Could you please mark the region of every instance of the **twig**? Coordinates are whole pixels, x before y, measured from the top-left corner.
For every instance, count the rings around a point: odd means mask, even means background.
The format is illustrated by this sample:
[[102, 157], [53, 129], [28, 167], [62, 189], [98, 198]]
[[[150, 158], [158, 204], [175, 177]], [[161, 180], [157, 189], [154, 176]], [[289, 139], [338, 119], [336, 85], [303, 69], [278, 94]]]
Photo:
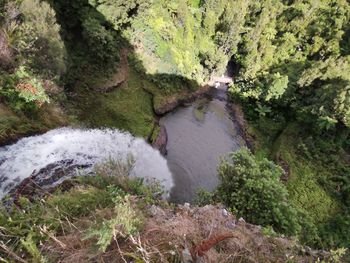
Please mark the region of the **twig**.
[[42, 232], [48, 236], [53, 240], [60, 245], [62, 249], [66, 249], [67, 247], [67, 245], [63, 243], [63, 242], [59, 240], [47, 230], [45, 226], [43, 227], [39, 227], [39, 228]]
[[124, 259], [123, 252], [121, 250], [118, 242], [116, 236], [114, 236], [114, 239], [116, 243], [118, 250], [118, 251], [121, 256], [122, 260], [126, 263], [128, 263], [125, 258]]
[[136, 245], [137, 250], [141, 253], [142, 257], [143, 260], [147, 263], [151, 262], [150, 261], [150, 255], [149, 255], [150, 253], [143, 247], [141, 242], [140, 235], [138, 235], [138, 239], [136, 241], [135, 239], [131, 234], [129, 237], [133, 244]]
[[0, 244], [0, 248], [9, 255], [13, 257], [16, 260], [23, 263], [27, 263], [29, 262], [25, 260], [20, 257], [13, 252], [2, 242]]

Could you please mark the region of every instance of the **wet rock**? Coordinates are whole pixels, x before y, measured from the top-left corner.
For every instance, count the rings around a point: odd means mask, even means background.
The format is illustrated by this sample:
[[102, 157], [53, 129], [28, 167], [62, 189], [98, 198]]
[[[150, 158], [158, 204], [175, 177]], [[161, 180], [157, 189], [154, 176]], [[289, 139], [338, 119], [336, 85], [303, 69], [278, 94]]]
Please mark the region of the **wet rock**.
[[173, 99], [175, 100], [172, 100], [167, 102], [163, 105], [161, 107], [155, 108], [155, 113], [158, 115], [162, 115], [167, 113], [173, 110], [179, 106], [181, 104], [179, 100]]
[[53, 163], [48, 165], [40, 170], [32, 176], [32, 180], [34, 180], [40, 187], [49, 186], [57, 182], [61, 179], [68, 176], [73, 176], [75, 175], [77, 170], [80, 169], [87, 168], [91, 165], [80, 165], [74, 164], [74, 160], [68, 159], [69, 160], [64, 160]]
[[240, 134], [242, 135], [247, 146], [253, 153], [254, 151], [254, 146], [255, 138], [253, 138], [250, 134], [248, 130], [248, 125], [244, 115], [244, 113], [241, 105], [237, 104], [230, 103], [229, 107], [231, 111], [233, 118], [233, 120], [237, 123], [240, 130]]
[[21, 196], [27, 196], [30, 200], [35, 198], [36, 196], [40, 196], [49, 192], [51, 188], [55, 188], [56, 184], [65, 178], [74, 176], [76, 174], [76, 170], [89, 167], [89, 165], [77, 165], [72, 162], [74, 161], [69, 159], [56, 162], [48, 165], [37, 172], [35, 170], [32, 175], [24, 179], [20, 184], [15, 187], [13, 183], [8, 185], [6, 190], [10, 190], [9, 194], [13, 199], [14, 203], [17, 203], [18, 198]]
[[160, 127], [160, 131], [157, 138], [155, 140], [152, 144], [153, 147], [159, 150], [162, 155], [166, 155], [167, 154], [167, 150], [166, 148], [168, 140], [168, 137], [167, 132], [165, 126], [161, 125]]

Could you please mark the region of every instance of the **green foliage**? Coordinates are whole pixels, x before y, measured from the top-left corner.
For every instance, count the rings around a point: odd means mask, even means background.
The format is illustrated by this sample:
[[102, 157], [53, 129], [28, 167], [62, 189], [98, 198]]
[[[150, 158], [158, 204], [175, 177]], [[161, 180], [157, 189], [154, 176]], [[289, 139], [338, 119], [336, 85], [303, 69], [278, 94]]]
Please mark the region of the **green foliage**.
[[280, 182], [280, 178], [283, 172], [281, 168], [270, 161], [266, 159], [258, 160], [250, 153], [248, 149], [243, 149], [230, 155], [230, 161], [223, 160], [218, 169], [221, 182], [218, 188], [218, 196], [226, 205], [238, 213], [238, 216], [243, 216], [247, 221], [252, 223], [266, 226], [271, 224], [276, 230], [291, 235], [299, 234], [301, 228], [298, 221], [298, 211], [288, 202], [288, 192], [284, 185]]
[[[132, 234], [139, 229], [142, 215], [138, 212], [137, 208], [156, 201], [159, 196], [159, 185], [145, 185], [137, 179], [132, 179], [128, 177], [133, 162], [131, 157], [125, 161], [111, 160], [96, 167], [95, 176], [83, 176], [70, 180], [71, 188], [67, 189], [58, 187], [53, 193], [42, 198], [36, 198], [32, 201], [22, 196], [18, 201], [18, 206], [0, 207], [0, 234], [7, 245], [15, 252], [26, 251], [33, 262], [46, 262], [38, 250], [38, 245], [44, 241], [50, 236], [71, 231], [71, 223], [84, 217], [89, 223], [83, 233], [90, 237], [97, 235], [102, 251], [111, 241], [115, 230], [124, 235]], [[97, 211], [104, 209], [108, 209], [112, 211], [113, 218], [104, 218], [99, 219], [100, 228], [94, 228]], [[141, 197], [138, 202], [132, 204], [128, 194], [137, 195]]]
[[1, 84], [0, 89], [0, 93], [4, 98], [7, 103], [14, 109], [18, 111], [21, 110], [32, 110], [40, 106], [45, 103], [49, 103], [49, 99], [45, 92], [44, 88], [40, 79], [30, 72], [24, 66], [20, 66], [14, 73], [9, 75], [5, 73], [0, 81]]
[[98, 19], [88, 16], [82, 23], [83, 31], [82, 33], [85, 40], [86, 39], [89, 50], [91, 52], [94, 54], [96, 60], [104, 61], [108, 63], [109, 61], [113, 62], [117, 53], [118, 55], [118, 46], [115, 40], [115, 36], [107, 29], [102, 25]]
[[316, 122], [322, 122], [321, 126], [328, 128], [338, 121], [348, 126], [349, 112], [348, 102], [349, 70], [348, 57], [341, 54], [341, 43], [344, 30], [350, 14], [350, 5], [345, 1], [305, 1], [305, 3], [294, 2], [287, 5], [282, 1], [265, 0], [258, 3], [250, 1], [250, 13], [246, 18], [246, 33], [242, 38], [235, 56], [242, 67], [236, 84], [232, 87], [231, 91], [245, 98], [252, 98], [256, 101], [266, 101], [272, 104], [278, 103], [287, 105], [296, 111], [306, 113]]
[[38, 74], [52, 78], [59, 78], [66, 71], [66, 52], [65, 47], [60, 35], [60, 26], [56, 23], [55, 13], [48, 3], [37, 0], [22, 0], [18, 10], [22, 13], [24, 20], [19, 26], [18, 29], [20, 35], [18, 41], [15, 45], [23, 58], [26, 65], [32, 68]]
[[349, 199], [348, 190], [350, 169], [345, 157], [346, 139], [348, 135], [348, 129], [330, 130], [317, 135], [313, 130], [306, 131], [304, 127], [311, 126], [307, 123], [289, 123], [282, 119], [279, 120], [275, 112], [267, 117], [259, 117], [255, 116], [251, 119], [249, 129], [251, 134], [256, 138], [255, 147], [255, 154], [260, 159], [267, 157], [281, 164], [288, 173], [285, 177], [287, 187], [289, 194], [289, 202], [304, 213], [304, 217], [308, 222], [304, 222], [310, 227], [301, 236], [302, 241], [319, 247], [345, 247], [349, 245], [348, 233], [349, 225], [349, 213], [346, 207]]
[[262, 233], [267, 236], [270, 237], [277, 237], [279, 236], [271, 226], [267, 226], [262, 228]]
[[22, 90], [17, 84], [17, 90], [19, 93], [19, 97], [23, 98], [27, 103], [32, 102], [34, 102], [40, 104], [47, 102], [49, 102], [49, 98], [48, 97], [45, 93], [45, 91], [40, 81], [37, 79], [32, 75], [23, 67], [18, 67], [20, 68], [16, 71], [14, 76], [19, 84], [30, 85], [31, 89], [33, 90], [28, 89], [30, 90], [23, 88]]
[[107, 20], [113, 25], [115, 30], [120, 30], [124, 28], [127, 24], [131, 22], [138, 13], [143, 12], [148, 8], [150, 4], [150, 0], [132, 0], [128, 1], [116, 0], [90, 0], [89, 3], [96, 7], [97, 10], [104, 15]]
[[278, 73], [275, 73], [272, 77], [271, 83], [269, 84], [269, 88], [267, 92], [267, 94], [265, 98], [266, 101], [270, 101], [272, 99], [277, 99], [281, 97], [284, 93], [287, 88], [288, 84], [288, 76], [282, 76]]
[[195, 200], [194, 198], [194, 203], [199, 206], [204, 206], [210, 204], [215, 203], [215, 194], [204, 189], [199, 189], [196, 193]]
[[331, 250], [331, 257], [332, 259], [335, 263], [340, 262], [341, 262], [342, 257], [345, 255], [348, 249], [346, 248], [339, 248], [335, 250]]
[[97, 235], [98, 239], [97, 244], [102, 252], [105, 252], [107, 248], [110, 244], [112, 240], [118, 238], [118, 236], [125, 237], [129, 235], [135, 234], [138, 230], [140, 226], [141, 222], [139, 216], [132, 207], [129, 197], [128, 195], [123, 198], [118, 197], [114, 200], [116, 204], [114, 209], [116, 214], [112, 219], [102, 222], [102, 225], [97, 228], [90, 230], [84, 239], [88, 239]]
[[37, 249], [37, 245], [33, 240], [33, 235], [34, 234], [30, 233], [29, 234], [26, 238], [21, 240], [21, 243], [26, 250], [32, 258], [34, 262], [46, 263], [47, 261], [41, 254], [38, 248]]
[[[151, 7], [138, 15], [131, 23], [131, 28], [127, 30], [126, 35], [130, 42], [140, 48], [136, 50], [139, 57], [143, 62], [146, 72], [150, 74], [161, 74], [176, 75], [188, 79], [197, 81], [200, 84], [209, 79], [211, 74], [221, 74], [224, 72], [228, 59], [227, 55], [232, 55], [232, 49], [231, 44], [238, 45], [238, 38], [241, 27], [244, 22], [241, 18], [236, 30], [224, 26], [219, 19], [221, 15], [228, 21], [232, 21], [235, 17], [240, 15], [237, 9], [233, 9], [234, 4], [223, 1], [216, 2], [212, 1], [207, 1], [200, 5], [199, 1], [195, 2], [189, 2], [185, 0], [179, 0], [168, 2], [158, 0], [153, 3]], [[228, 9], [236, 10], [232, 16]], [[162, 81], [164, 82], [172, 83], [172, 79]]]

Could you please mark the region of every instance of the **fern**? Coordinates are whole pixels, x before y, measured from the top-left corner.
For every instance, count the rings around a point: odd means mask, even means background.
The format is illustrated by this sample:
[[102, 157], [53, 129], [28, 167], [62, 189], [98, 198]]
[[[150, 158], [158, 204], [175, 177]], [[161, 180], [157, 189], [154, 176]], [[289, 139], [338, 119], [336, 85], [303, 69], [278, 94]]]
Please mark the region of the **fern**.
[[98, 239], [97, 245], [101, 251], [105, 252], [107, 248], [110, 244], [112, 240], [117, 238], [118, 236], [125, 237], [133, 234], [137, 232], [142, 221], [137, 217], [137, 213], [132, 207], [129, 196], [125, 196], [124, 198], [118, 197], [116, 199], [115, 211], [116, 215], [115, 217], [107, 221], [102, 222], [102, 225], [98, 228], [90, 230], [84, 239], [88, 239], [93, 237], [97, 237]]
[[41, 254], [38, 248], [37, 247], [36, 243], [33, 239], [33, 233], [31, 232], [25, 239], [21, 239], [21, 243], [30, 255], [32, 258], [34, 263], [35, 262], [46, 263], [47, 261]]

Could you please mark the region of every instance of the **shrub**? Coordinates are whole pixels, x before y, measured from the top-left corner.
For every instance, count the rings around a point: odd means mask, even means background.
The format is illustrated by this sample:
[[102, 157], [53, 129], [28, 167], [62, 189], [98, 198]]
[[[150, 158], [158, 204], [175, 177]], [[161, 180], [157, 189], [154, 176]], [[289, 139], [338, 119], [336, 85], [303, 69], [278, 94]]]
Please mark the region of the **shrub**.
[[298, 219], [298, 211], [288, 203], [288, 193], [286, 188], [280, 180], [283, 170], [272, 162], [266, 159], [258, 160], [250, 153], [248, 149], [244, 148], [237, 152], [230, 154], [230, 160], [223, 160], [218, 169], [221, 182], [217, 191], [217, 195], [219, 199], [240, 216], [244, 217], [249, 222], [265, 226], [271, 225], [278, 231], [290, 235], [294, 235], [299, 233], [301, 229]]
[[14, 109], [17, 110], [30, 111], [39, 107], [43, 104], [49, 102], [49, 98], [46, 94], [43, 86], [41, 80], [31, 73], [28, 69], [23, 66], [20, 66], [15, 73], [8, 75], [2, 75], [2, 78], [0, 80], [0, 94], [3, 98], [6, 103]]
[[201, 188], [196, 193], [195, 200], [194, 198], [194, 203], [199, 206], [204, 206], [210, 204], [215, 203], [214, 197], [214, 193], [213, 193]]
[[141, 223], [139, 216], [133, 208], [128, 195], [123, 198], [119, 197], [115, 199], [116, 204], [115, 207], [115, 215], [112, 219], [101, 222], [103, 223], [98, 227], [91, 230], [84, 238], [87, 239], [97, 236], [98, 240], [97, 244], [101, 251], [105, 252], [107, 248], [110, 244], [112, 240], [118, 237], [125, 237], [133, 234], [137, 232]]
[[61, 29], [56, 20], [56, 13], [47, 2], [36, 0], [22, 0], [18, 8], [22, 16], [22, 21], [18, 27], [19, 40], [15, 44], [16, 48], [23, 58], [25, 64], [33, 69], [37, 73], [43, 76], [53, 78], [59, 77], [66, 71], [66, 60], [67, 56], [65, 47], [60, 35], [60, 31]]

